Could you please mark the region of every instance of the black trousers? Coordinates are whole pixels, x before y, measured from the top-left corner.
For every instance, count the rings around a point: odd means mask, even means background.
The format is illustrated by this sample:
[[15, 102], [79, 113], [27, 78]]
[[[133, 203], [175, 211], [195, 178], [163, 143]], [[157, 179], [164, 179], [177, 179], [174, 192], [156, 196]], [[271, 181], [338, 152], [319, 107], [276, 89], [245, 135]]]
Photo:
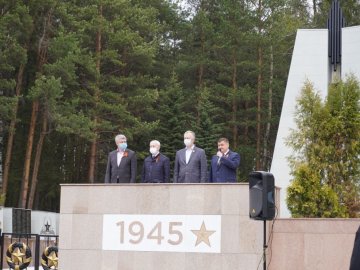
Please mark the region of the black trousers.
[[350, 270], [360, 270], [360, 225], [356, 233], [353, 250], [350, 265]]

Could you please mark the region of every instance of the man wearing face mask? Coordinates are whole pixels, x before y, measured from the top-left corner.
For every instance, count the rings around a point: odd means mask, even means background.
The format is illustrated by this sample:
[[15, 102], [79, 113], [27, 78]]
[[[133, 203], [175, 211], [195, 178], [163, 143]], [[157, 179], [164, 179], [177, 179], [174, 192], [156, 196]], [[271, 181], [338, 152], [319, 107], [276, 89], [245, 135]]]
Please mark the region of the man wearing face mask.
[[105, 183], [135, 183], [136, 179], [137, 161], [135, 152], [127, 148], [127, 140], [125, 136], [120, 134], [115, 137], [115, 142], [117, 146], [117, 149], [109, 153], [106, 172], [105, 179]]
[[185, 149], [177, 151], [175, 160], [174, 175], [174, 183], [202, 183], [206, 182], [207, 178], [207, 161], [204, 149], [199, 148], [194, 145], [195, 139], [195, 133], [191, 131], [186, 131], [184, 134], [184, 139]]
[[142, 175], [142, 183], [168, 183], [170, 176], [170, 160], [164, 155], [160, 152], [160, 142], [156, 140], [150, 141], [150, 147], [149, 151], [151, 155], [145, 158], [143, 166]]
[[236, 170], [240, 163], [240, 156], [238, 153], [234, 152], [229, 149], [229, 140], [226, 138], [220, 138], [218, 141], [218, 150], [217, 154], [212, 157], [209, 178], [209, 182], [221, 182], [219, 183], [228, 182], [236, 182]]

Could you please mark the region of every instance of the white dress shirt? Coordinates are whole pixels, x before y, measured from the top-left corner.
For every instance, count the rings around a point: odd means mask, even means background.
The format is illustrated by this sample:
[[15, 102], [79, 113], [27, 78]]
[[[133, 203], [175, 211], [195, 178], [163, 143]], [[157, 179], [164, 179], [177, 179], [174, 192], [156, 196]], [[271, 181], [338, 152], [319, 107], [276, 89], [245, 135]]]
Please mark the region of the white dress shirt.
[[228, 154], [229, 152], [229, 148], [226, 153], [222, 154], [222, 156], [218, 157], [217, 165], [218, 164], [219, 165], [221, 161], [221, 158], [225, 156], [225, 158]]
[[191, 148], [186, 148], [186, 164], [188, 164], [191, 154], [192, 153], [195, 146], [194, 144]]
[[119, 166], [124, 153], [123, 151], [118, 150], [117, 153], [117, 165]]

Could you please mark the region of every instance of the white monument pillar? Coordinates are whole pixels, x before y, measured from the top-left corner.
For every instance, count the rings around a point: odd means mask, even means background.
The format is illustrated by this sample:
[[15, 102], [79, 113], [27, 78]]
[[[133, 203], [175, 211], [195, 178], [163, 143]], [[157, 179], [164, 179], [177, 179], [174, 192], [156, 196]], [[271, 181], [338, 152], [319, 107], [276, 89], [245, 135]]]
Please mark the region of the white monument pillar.
[[360, 26], [342, 28], [341, 64], [336, 71], [333, 70], [328, 53], [328, 29], [324, 29], [306, 30], [302, 29], [298, 30], [297, 34], [284, 98], [283, 105], [271, 168], [271, 173], [275, 174], [276, 186], [281, 187], [280, 204], [280, 217], [289, 217], [290, 213], [286, 204], [287, 189], [292, 178], [290, 174], [290, 167], [287, 159], [293, 152], [291, 148], [287, 146], [285, 142], [290, 133], [291, 129], [296, 128], [294, 121], [294, 116], [296, 101], [306, 80], [312, 82], [315, 88], [324, 100], [327, 97], [328, 85], [334, 78], [334, 74], [343, 78], [350, 73], [354, 75], [360, 80], [360, 55], [359, 51], [360, 45]]
[[290, 135], [290, 130], [296, 128], [294, 120], [296, 101], [299, 96], [304, 83], [308, 80], [312, 82], [316, 90], [319, 91], [323, 99], [327, 95], [328, 79], [328, 33], [327, 29], [305, 30], [300, 28], [297, 33], [286, 89], [278, 131], [270, 172], [275, 176], [276, 186], [281, 187], [280, 198], [280, 217], [289, 217], [290, 213], [288, 209], [285, 201], [287, 194], [286, 190], [289, 185], [291, 179], [289, 163], [287, 159], [292, 153], [292, 149], [286, 145], [286, 138]]

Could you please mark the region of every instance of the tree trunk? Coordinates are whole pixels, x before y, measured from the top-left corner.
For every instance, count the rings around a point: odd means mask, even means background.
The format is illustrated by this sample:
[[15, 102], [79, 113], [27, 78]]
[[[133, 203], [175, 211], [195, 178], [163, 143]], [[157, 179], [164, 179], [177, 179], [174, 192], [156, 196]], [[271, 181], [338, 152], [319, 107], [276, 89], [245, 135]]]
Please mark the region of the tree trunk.
[[[95, 138], [91, 143], [90, 153], [89, 170], [89, 176], [88, 174], [89, 183], [94, 183], [95, 181], [95, 169], [96, 161], [97, 145], [97, 141]], [[96, 124], [96, 120], [95, 118], [95, 122]]]
[[[256, 131], [257, 129], [256, 144], [256, 170], [260, 170], [261, 168], [261, 109], [262, 89], [263, 79], [262, 75], [263, 55], [263, 51], [261, 41], [260, 39], [258, 47], [258, 68], [257, 89], [257, 126]], [[259, 24], [259, 38], [261, 39], [262, 31], [262, 21], [261, 17], [262, 11], [262, 2], [263, 1], [259, 0], [258, 14]]]
[[[35, 100], [32, 105], [32, 109], [28, 139], [26, 152], [25, 157], [24, 168], [19, 201], [19, 207], [25, 208], [27, 200], [29, 185], [29, 180], [31, 160], [32, 150], [35, 133], [35, 129], [37, 118], [39, 106], [39, 101]], [[38, 47], [37, 52], [37, 65], [36, 67], [38, 72], [41, 73], [44, 64], [47, 62], [47, 58], [49, 27], [51, 24], [52, 9], [50, 9], [44, 19], [44, 23], [42, 35], [39, 39]]]
[[270, 49], [270, 76], [269, 80], [268, 105], [268, 120], [266, 125], [266, 129], [264, 139], [264, 149], [263, 154], [264, 152], [264, 158], [263, 167], [266, 168], [268, 167], [269, 155], [268, 144], [270, 136], [271, 121], [272, 115], [272, 102], [273, 88], [272, 90], [273, 84], [274, 65], [273, 52], [273, 47], [271, 44]]
[[205, 48], [205, 37], [203, 31], [201, 33], [201, 56], [198, 74], [198, 90], [199, 88], [198, 96], [198, 100], [197, 105], [198, 103], [197, 113], [196, 122], [198, 126], [200, 125], [201, 117], [200, 113], [201, 97], [201, 92], [203, 89], [204, 83], [203, 79], [204, 73], [204, 63], [203, 63]]
[[[203, 61], [205, 52], [205, 36], [204, 29], [205, 28], [201, 27], [200, 42], [201, 40], [201, 56], [199, 69], [198, 80], [198, 84], [200, 90], [201, 88], [202, 90], [203, 86], [204, 65]], [[205, 10], [205, 1], [200, 1], [200, 10]]]
[[232, 80], [233, 99], [232, 102], [232, 115], [233, 129], [232, 133], [233, 137], [233, 148], [235, 149], [237, 148], [238, 136], [237, 117], [237, 112], [238, 108], [237, 101], [237, 63], [235, 53], [235, 51], [233, 51], [233, 55]]
[[21, 190], [19, 204], [20, 209], [21, 208], [25, 208], [26, 204], [28, 191], [29, 181], [30, 168], [31, 162], [31, 157], [32, 151], [35, 132], [35, 129], [38, 112], [39, 107], [39, 103], [38, 101], [34, 101], [32, 105], [32, 109], [30, 125], [27, 144], [25, 158]]
[[257, 137], [256, 148], [256, 169], [259, 170], [261, 169], [261, 155], [260, 157], [261, 149], [261, 109], [262, 89], [262, 79], [263, 81], [261, 68], [262, 66], [262, 61], [263, 61], [262, 57], [263, 57], [262, 53], [262, 48], [263, 47], [259, 46], [258, 51], [258, 65], [259, 69], [257, 87], [257, 134], [256, 139]]
[[244, 108], [245, 106], [245, 110], [244, 115], [245, 116], [244, 121], [245, 122], [244, 131], [243, 141], [245, 145], [249, 143], [250, 139], [249, 141], [249, 131], [248, 116], [247, 116], [249, 105], [249, 101], [245, 101]]
[[[101, 24], [100, 24], [96, 37], [96, 77], [96, 86], [94, 95], [95, 103], [95, 108], [98, 107], [99, 97], [100, 91], [99, 87], [101, 70], [101, 52], [102, 48], [101, 44], [102, 36], [102, 28]], [[89, 166], [89, 173], [88, 175], [89, 183], [94, 183], [95, 181], [95, 169], [97, 153], [97, 139], [98, 133], [97, 129], [98, 117], [96, 114], [94, 118], [95, 128], [95, 138], [91, 143], [90, 157]], [[99, 9], [99, 15], [100, 21], [102, 20], [103, 8], [102, 4], [100, 4]], [[95, 114], [97, 113], [96, 111]]]
[[[78, 143], [75, 145], [72, 144], [73, 149], [73, 161], [74, 159], [72, 174], [72, 180], [78, 181], [81, 179], [82, 181], [85, 177], [82, 174], [83, 171], [87, 171], [86, 170], [84, 167], [83, 157], [88, 155], [87, 154], [85, 150], [86, 148], [87, 147], [84, 148], [83, 142], [78, 139], [80, 138], [77, 138]], [[79, 166], [77, 166], [77, 164], [82, 164]]]
[[[3, 180], [2, 190], [2, 194], [6, 194], [7, 192], [7, 188], [9, 179], [10, 163], [11, 165], [12, 150], [15, 133], [15, 129], [17, 117], [18, 106], [19, 106], [18, 102], [17, 101], [13, 109], [13, 119], [10, 121], [8, 137], [6, 152], [4, 167]], [[15, 91], [16, 97], [20, 97], [22, 85], [24, 69], [25, 69], [25, 64], [21, 64], [17, 75], [17, 81]]]
[[314, 17], [317, 13], [317, 0], [313, 0], [313, 9]]
[[201, 44], [201, 57], [199, 69], [198, 79], [198, 83], [199, 89], [202, 89], [203, 87], [203, 83], [204, 67], [203, 60], [205, 47], [204, 44], [204, 37], [202, 33]]
[[32, 209], [34, 200], [35, 193], [37, 185], [38, 179], [38, 174], [40, 163], [43, 145], [45, 137], [47, 133], [47, 127], [48, 123], [47, 110], [44, 111], [44, 112], [42, 124], [42, 128], [36, 149], [36, 153], [34, 162], [33, 171], [31, 182], [31, 187], [28, 202], [28, 209]]

